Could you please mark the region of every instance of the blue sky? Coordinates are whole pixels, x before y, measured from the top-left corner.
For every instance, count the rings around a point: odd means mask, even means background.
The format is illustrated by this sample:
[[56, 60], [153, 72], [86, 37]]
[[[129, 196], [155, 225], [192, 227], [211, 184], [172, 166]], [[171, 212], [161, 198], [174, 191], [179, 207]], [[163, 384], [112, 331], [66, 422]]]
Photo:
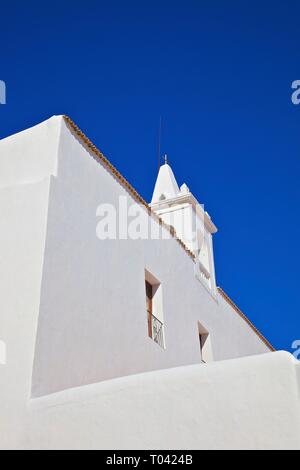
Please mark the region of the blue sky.
[[300, 77], [299, 1], [238, 0], [134, 1], [52, 1], [47, 3], [29, 1], [2, 2], [0, 38], [1, 48], [0, 79], [7, 83], [7, 104], [0, 107], [0, 138], [31, 126], [55, 114], [68, 114], [84, 131], [146, 199], [150, 200], [157, 172], [157, 132], [159, 116], [163, 116], [162, 152], [166, 152], [179, 183], [186, 182], [200, 202], [204, 203], [220, 230], [215, 239], [215, 255], [218, 282], [277, 349], [291, 350], [292, 340], [300, 339], [299, 252], [300, 227], [299, 216], [300, 196], [299, 183], [300, 161], [300, 107], [291, 103], [291, 83]]

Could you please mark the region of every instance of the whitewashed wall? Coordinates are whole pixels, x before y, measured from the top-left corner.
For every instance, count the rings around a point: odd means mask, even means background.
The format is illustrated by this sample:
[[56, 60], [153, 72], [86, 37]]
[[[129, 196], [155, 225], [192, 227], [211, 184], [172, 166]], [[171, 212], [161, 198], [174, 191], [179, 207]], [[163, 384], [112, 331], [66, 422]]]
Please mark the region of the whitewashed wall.
[[50, 174], [55, 174], [61, 118], [54, 118], [44, 123], [0, 142], [0, 339], [6, 350], [6, 364], [0, 364], [0, 444], [4, 449], [6, 445], [13, 446], [18, 440], [25, 409], [25, 403], [31, 395], [32, 369], [39, 311], [41, 281], [45, 246], [50, 180]]
[[[250, 328], [222, 298], [214, 300], [194, 276], [193, 262], [175, 240], [160, 242], [100, 242], [96, 237], [96, 206], [102, 202], [116, 202], [119, 194], [127, 194], [118, 182], [90, 156], [78, 141], [68, 131], [62, 119], [56, 117], [34, 128], [0, 143], [0, 338], [7, 346], [7, 365], [0, 364], [0, 448], [46, 448], [185, 447], [295, 447], [299, 441], [299, 398], [294, 363], [290, 356], [277, 354], [231, 362], [178, 370], [170, 370], [83, 387], [36, 400], [30, 397], [48, 393], [124, 375], [199, 362], [198, 320], [210, 331], [215, 360], [262, 353], [268, 349]], [[162, 281], [167, 350], [163, 351], [147, 337], [144, 273], [145, 268]]]
[[299, 389], [300, 367], [290, 354], [280, 352], [271, 354], [216, 363], [205, 366], [189, 366], [133, 376], [70, 390], [31, 401], [27, 404], [26, 421], [21, 422], [22, 430], [18, 442], [19, 447], [32, 449], [114, 449], [164, 449], [228, 449], [273, 450], [300, 449], [300, 426]]
[[7, 442], [13, 443], [17, 441], [25, 400], [31, 396], [31, 382], [36, 332], [38, 321], [42, 268], [46, 230], [48, 193], [49, 193], [49, 179], [32, 185], [24, 185], [0, 189], [0, 261], [0, 339], [6, 346], [6, 364], [0, 364], [0, 446]]
[[[76, 136], [72, 135], [64, 122], [62, 122], [57, 178], [53, 178], [51, 183], [47, 237], [44, 266], [41, 302], [33, 379], [33, 397], [67, 388], [151, 370], [199, 363], [200, 359], [198, 332], [198, 320], [211, 334], [214, 359], [262, 353], [269, 350], [235, 312], [227, 323], [223, 317], [224, 310], [195, 277], [193, 261], [174, 239], [165, 241], [134, 241], [130, 240], [100, 241], [96, 236], [96, 209], [100, 203], [111, 203], [117, 207], [119, 195], [127, 196], [130, 205], [134, 201], [116, 179], [88, 153]], [[145, 268], [162, 282], [166, 350], [161, 349], [147, 336], [147, 325], [144, 276]]]

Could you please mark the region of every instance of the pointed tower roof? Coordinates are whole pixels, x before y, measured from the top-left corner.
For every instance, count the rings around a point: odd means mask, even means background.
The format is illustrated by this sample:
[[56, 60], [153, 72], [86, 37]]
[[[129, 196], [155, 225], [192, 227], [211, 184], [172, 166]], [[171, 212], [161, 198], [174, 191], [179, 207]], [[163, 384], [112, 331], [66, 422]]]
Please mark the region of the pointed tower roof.
[[179, 187], [176, 180], [173, 172], [170, 166], [167, 162], [160, 167], [159, 173], [157, 179], [151, 203], [156, 203], [165, 199], [175, 198], [180, 192]]

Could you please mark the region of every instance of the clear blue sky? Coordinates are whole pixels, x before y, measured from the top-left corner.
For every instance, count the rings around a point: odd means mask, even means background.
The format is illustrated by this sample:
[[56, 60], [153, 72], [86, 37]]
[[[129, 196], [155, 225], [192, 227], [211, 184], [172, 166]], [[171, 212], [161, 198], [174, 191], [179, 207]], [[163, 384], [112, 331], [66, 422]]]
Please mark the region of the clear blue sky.
[[300, 78], [300, 1], [239, 0], [133, 1], [68, 1], [34, 2], [30, 1], [2, 2], [0, 38], [1, 47], [0, 78], [7, 83], [7, 105], [0, 107], [0, 138], [31, 126], [55, 114], [68, 114], [86, 133], [146, 199], [150, 200], [157, 171], [157, 129], [160, 114], [164, 116], [163, 152], [167, 152], [179, 183], [186, 182], [199, 200], [203, 202], [219, 228], [219, 232], [215, 237], [215, 253], [218, 282], [277, 349], [290, 349], [292, 341], [300, 338], [299, 251], [300, 229], [299, 213], [300, 199], [299, 179], [300, 165], [300, 108], [291, 104], [291, 82]]

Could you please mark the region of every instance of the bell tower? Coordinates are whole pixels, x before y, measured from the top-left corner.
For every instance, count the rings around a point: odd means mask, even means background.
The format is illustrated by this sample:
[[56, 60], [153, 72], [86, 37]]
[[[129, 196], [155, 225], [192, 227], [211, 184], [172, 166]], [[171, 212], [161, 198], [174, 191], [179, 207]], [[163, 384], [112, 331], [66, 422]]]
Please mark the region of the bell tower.
[[160, 167], [150, 207], [162, 218], [165, 223], [174, 228], [176, 234], [195, 255], [195, 275], [214, 296], [216, 293], [216, 286], [215, 271], [213, 249], [213, 234], [217, 233], [217, 228], [212, 221], [208, 213], [204, 210], [204, 206], [198, 202], [185, 183], [179, 189], [175, 176], [165, 156], [165, 163]]

